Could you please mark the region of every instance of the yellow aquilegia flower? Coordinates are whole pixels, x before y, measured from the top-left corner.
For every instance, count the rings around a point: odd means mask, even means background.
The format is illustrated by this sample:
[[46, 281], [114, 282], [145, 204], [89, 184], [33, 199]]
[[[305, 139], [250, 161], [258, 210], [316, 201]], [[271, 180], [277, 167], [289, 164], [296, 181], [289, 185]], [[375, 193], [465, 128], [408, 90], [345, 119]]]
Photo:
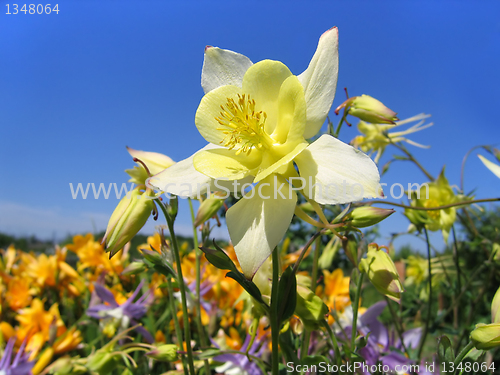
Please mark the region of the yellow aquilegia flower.
[[[459, 197], [454, 192], [448, 181], [444, 175], [444, 168], [438, 178], [434, 181], [422, 185], [418, 191], [411, 191], [411, 206], [424, 208], [431, 208], [443, 206], [455, 203], [459, 201]], [[417, 229], [423, 226], [428, 230], [433, 231], [441, 230], [445, 242], [447, 242], [450, 230], [456, 218], [456, 207], [451, 207], [445, 209], [428, 211], [420, 210], [405, 209], [405, 214]]]
[[[405, 137], [407, 135], [427, 128], [433, 125], [432, 123], [424, 125], [426, 117], [427, 119], [431, 115], [421, 114], [401, 121], [396, 121], [395, 124], [384, 125], [369, 123], [361, 120], [358, 125], [358, 129], [362, 135], [357, 136], [352, 140], [351, 144], [365, 152], [370, 154], [375, 153], [374, 160], [377, 164], [386, 147], [392, 143], [406, 142], [412, 145], [423, 148], [428, 148]], [[388, 132], [398, 126], [404, 125], [415, 121], [419, 121], [418, 123], [405, 130], [396, 132]]]
[[[335, 27], [321, 35], [317, 49], [306, 71], [296, 77], [282, 62], [266, 60], [254, 64], [246, 57], [234, 52], [211, 47], [206, 49], [201, 83], [206, 93], [196, 112], [195, 123], [200, 133], [210, 144], [191, 157], [172, 166], [149, 180], [150, 184], [158, 189], [184, 197], [191, 197], [208, 190], [240, 193], [244, 182], [253, 189], [227, 211], [226, 222], [240, 265], [246, 277], [251, 278], [283, 237], [293, 217], [297, 200], [297, 193], [291, 187], [292, 183], [310, 199], [322, 204], [340, 204], [380, 195], [379, 174], [376, 166], [369, 157], [329, 135], [324, 135], [311, 144], [306, 141], [320, 130], [329, 111], [335, 95], [338, 67], [338, 33]], [[343, 183], [350, 187], [339, 193]], [[227, 186], [238, 186], [237, 192]]]

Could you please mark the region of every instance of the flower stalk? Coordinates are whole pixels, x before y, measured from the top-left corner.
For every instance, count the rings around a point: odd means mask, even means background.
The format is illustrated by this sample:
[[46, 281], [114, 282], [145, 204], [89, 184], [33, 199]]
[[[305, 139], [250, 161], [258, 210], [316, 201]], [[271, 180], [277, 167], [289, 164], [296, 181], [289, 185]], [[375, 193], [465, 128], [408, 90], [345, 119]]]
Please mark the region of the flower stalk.
[[183, 315], [184, 333], [189, 371], [190, 375], [195, 375], [193, 355], [191, 344], [191, 336], [188, 312], [187, 304], [186, 291], [181, 264], [180, 254], [177, 240], [174, 229], [174, 224], [163, 203], [158, 198], [156, 202], [161, 209], [166, 219], [171, 237], [172, 244], [172, 248], [177, 269], [179, 289], [180, 289], [181, 301]]

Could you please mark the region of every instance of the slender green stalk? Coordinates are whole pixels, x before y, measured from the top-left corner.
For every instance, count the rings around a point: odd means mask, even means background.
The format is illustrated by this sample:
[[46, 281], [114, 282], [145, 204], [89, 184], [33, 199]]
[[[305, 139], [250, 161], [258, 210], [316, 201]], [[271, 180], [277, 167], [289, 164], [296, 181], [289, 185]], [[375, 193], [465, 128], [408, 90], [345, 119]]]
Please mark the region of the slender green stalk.
[[331, 340], [335, 355], [335, 359], [338, 367], [339, 366], [340, 368], [341, 362], [341, 355], [338, 343], [336, 339], [335, 334], [331, 328], [326, 320], [322, 323], [325, 328]]
[[[313, 260], [312, 276], [311, 285], [311, 290], [314, 292], [316, 288], [318, 273], [318, 264], [319, 256], [321, 241], [321, 237], [317, 236], [315, 244], [315, 250]], [[307, 358], [309, 348], [311, 332], [308, 329], [304, 328], [302, 344], [301, 345], [301, 359]]]
[[187, 354], [190, 375], [195, 375], [193, 356], [191, 345], [191, 335], [187, 305], [186, 290], [182, 271], [180, 254], [177, 240], [174, 229], [173, 221], [162, 202], [158, 200], [156, 200], [157, 205], [161, 208], [166, 219], [170, 234], [172, 243], [172, 248], [176, 265], [178, 277], [178, 282], [180, 291], [183, 316], [184, 330], [184, 336], [186, 344]]
[[336, 138], [338, 138], [342, 124], [343, 124], [345, 117], [345, 115], [343, 115], [340, 120], [337, 126], [337, 129], [336, 129], [334, 134], [332, 135]]
[[[169, 301], [170, 307], [172, 314], [172, 318], [174, 322], [175, 331], [178, 345], [180, 350], [183, 351], [182, 341], [183, 343], [182, 333], [179, 322], [176, 312], [175, 299], [173, 292], [173, 287], [170, 278], [167, 278], [167, 287], [169, 295]], [[182, 354], [181, 357], [183, 365], [184, 373], [186, 375], [188, 375], [187, 368], [186, 358], [184, 354]]]
[[492, 202], [496, 202], [500, 201], [500, 198], [488, 198], [486, 199], [482, 199], [458, 202], [446, 205], [434, 207], [415, 207], [384, 200], [376, 200], [370, 201], [370, 204], [385, 204], [399, 207], [404, 208], [416, 210], [431, 211], [441, 210], [449, 208], [463, 206], [472, 204]]
[[428, 309], [427, 316], [423, 334], [420, 343], [418, 351], [418, 356], [417, 354], [418, 361], [420, 361], [423, 349], [429, 329], [430, 321], [432, 313], [432, 291], [433, 293], [432, 284], [432, 275], [431, 254], [431, 250], [428, 233], [427, 229], [424, 226], [424, 231], [427, 245], [428, 267], [428, 280], [429, 288]]
[[430, 181], [434, 181], [435, 179], [414, 157], [404, 146], [396, 144], [397, 143], [392, 143], [392, 144], [406, 155], [410, 161], [412, 161], [426, 176]]
[[364, 276], [364, 273], [360, 273], [360, 275], [358, 278], [357, 288], [356, 290], [355, 299], [353, 302], [353, 318], [351, 334], [351, 353], [354, 352], [355, 348], [355, 342], [357, 334], [357, 321], [359, 306], [359, 301], [361, 294], [362, 285]]
[[391, 303], [391, 302], [388, 297], [384, 296], [385, 299], [391, 315], [393, 319], [395, 327], [399, 337], [404, 351], [406, 355], [410, 358], [408, 350], [404, 342], [403, 335], [403, 328], [398, 316], [397, 316]]
[[279, 305], [278, 296], [279, 268], [279, 253], [277, 248], [275, 248], [272, 253], [272, 280], [271, 303], [271, 327], [272, 349], [272, 375], [279, 375], [279, 332], [280, 330], [278, 318]]
[[[458, 248], [458, 244], [456, 236], [456, 232], [453, 224], [452, 226], [453, 242], [453, 257], [455, 262], [455, 266], [457, 274], [457, 286], [455, 296], [456, 296], [456, 300], [457, 306], [459, 303], [459, 296], [461, 289], [461, 272], [459, 262]], [[458, 311], [458, 314], [457, 318], [460, 322], [460, 311]]]
[[[469, 352], [473, 347], [474, 349], [474, 344], [472, 341], [467, 344], [467, 345], [457, 356], [455, 359], [454, 364], [454, 368], [457, 368], [458, 366]], [[454, 372], [456, 373], [458, 370]]]
[[[190, 208], [192, 221], [193, 225], [193, 238], [195, 255], [196, 281], [196, 296], [195, 300], [196, 312], [196, 320], [201, 346], [204, 347], [208, 346], [204, 328], [201, 319], [201, 297], [200, 293], [201, 275], [200, 258], [202, 251], [199, 249], [198, 236], [195, 224], [195, 215], [193, 207], [192, 200], [188, 199]], [[210, 365], [207, 359], [204, 360], [205, 374], [207, 375], [211, 374]]]

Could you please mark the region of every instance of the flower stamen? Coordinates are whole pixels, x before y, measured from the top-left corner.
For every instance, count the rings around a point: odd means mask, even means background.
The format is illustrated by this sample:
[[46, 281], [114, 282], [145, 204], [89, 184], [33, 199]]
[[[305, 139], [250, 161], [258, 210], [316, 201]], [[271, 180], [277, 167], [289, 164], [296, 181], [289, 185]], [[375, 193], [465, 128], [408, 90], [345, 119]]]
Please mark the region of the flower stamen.
[[231, 150], [239, 146], [235, 154], [238, 155], [243, 152], [249, 155], [253, 148], [261, 149], [268, 146], [268, 136], [264, 129], [267, 114], [263, 111], [255, 112], [255, 100], [250, 99], [250, 95], [238, 95], [237, 103], [233, 98], [227, 98], [226, 106], [220, 105], [221, 109], [220, 116], [215, 118], [223, 127], [216, 128], [227, 136], [219, 143]]

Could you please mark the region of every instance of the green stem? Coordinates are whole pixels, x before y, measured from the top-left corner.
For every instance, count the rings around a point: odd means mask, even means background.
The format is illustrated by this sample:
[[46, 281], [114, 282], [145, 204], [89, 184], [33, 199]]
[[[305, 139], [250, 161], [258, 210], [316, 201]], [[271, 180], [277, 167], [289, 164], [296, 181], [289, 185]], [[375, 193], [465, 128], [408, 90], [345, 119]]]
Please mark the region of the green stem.
[[355, 348], [355, 342], [357, 334], [357, 321], [359, 306], [359, 301], [361, 293], [362, 286], [364, 275], [362, 272], [358, 278], [358, 281], [357, 286], [353, 308], [353, 318], [351, 334], [351, 353], [354, 352]]
[[[200, 293], [201, 287], [201, 275], [200, 258], [202, 251], [199, 249], [198, 236], [195, 224], [195, 215], [192, 200], [188, 199], [190, 208], [192, 221], [193, 225], [193, 239], [195, 255], [196, 281], [196, 296], [195, 300], [196, 310], [196, 320], [198, 331], [200, 338], [200, 342], [202, 347], [206, 347], [208, 346], [206, 337], [201, 318], [201, 297]], [[207, 359], [204, 360], [205, 374], [207, 375], [211, 374], [210, 365]]]
[[472, 341], [467, 344], [467, 345], [458, 355], [455, 359], [454, 364], [454, 368], [457, 368], [458, 366], [469, 352], [473, 347], [474, 349], [474, 344]]
[[[170, 279], [171, 278], [167, 278], [167, 287], [169, 295], [169, 301], [170, 307], [172, 314], [172, 318], [174, 322], [175, 331], [178, 345], [180, 351], [183, 351], [184, 349], [182, 345], [183, 340], [182, 337], [182, 333], [179, 322], [176, 312], [175, 300], [172, 283]], [[183, 362], [184, 375], [188, 375], [187, 368], [186, 358], [184, 354], [181, 354], [182, 364]]]
[[339, 346], [334, 333], [330, 326], [329, 326], [327, 321], [326, 320], [322, 323], [327, 332], [329, 336], [332, 343], [332, 346], [334, 350], [336, 362], [338, 367], [340, 367], [341, 363], [341, 355], [340, 351]]
[[334, 134], [332, 135], [336, 138], [338, 138], [340, 130], [345, 118], [345, 113], [344, 113], [339, 122], [337, 126], [337, 129], [336, 129]]
[[424, 230], [426, 241], [427, 246], [428, 266], [428, 280], [429, 288], [428, 309], [427, 316], [423, 334], [420, 343], [418, 351], [418, 356], [417, 354], [418, 361], [420, 361], [423, 349], [425, 343], [429, 328], [432, 310], [432, 275], [431, 254], [431, 250], [428, 233], [426, 228], [424, 226]]
[[410, 358], [408, 350], [404, 342], [403, 333], [403, 328], [398, 316], [397, 315], [388, 297], [384, 296], [391, 315], [393, 319], [396, 330], [400, 339], [401, 344], [406, 355]]
[[422, 166], [406, 148], [402, 146], [395, 143], [392, 143], [395, 147], [402, 151], [408, 158], [411, 161], [423, 172], [430, 181], [434, 181], [435, 180], [433, 176]]
[[[312, 276], [311, 285], [311, 290], [314, 292], [316, 288], [318, 273], [318, 264], [319, 256], [321, 241], [321, 237], [317, 236], [315, 244], [315, 250], [313, 260]], [[303, 337], [301, 348], [301, 359], [305, 359], [308, 354], [311, 333], [308, 329], [304, 328]]]
[[461, 272], [459, 263], [458, 244], [456, 236], [456, 232], [453, 224], [452, 226], [452, 231], [454, 244], [453, 251], [453, 258], [454, 258], [457, 275], [457, 281], [456, 298], [457, 300], [456, 302], [458, 305], [459, 301], [459, 294], [461, 290]]
[[482, 199], [458, 202], [446, 205], [434, 207], [420, 207], [410, 206], [389, 201], [381, 200], [376, 200], [370, 201], [370, 204], [385, 204], [414, 210], [433, 211], [440, 210], [449, 208], [463, 206], [471, 204], [483, 203], [492, 202], [496, 202], [500, 201], [500, 198], [489, 198], [485, 199]]
[[272, 348], [272, 375], [279, 375], [279, 332], [280, 330], [278, 318], [279, 302], [278, 297], [279, 269], [279, 255], [278, 250], [279, 249], [275, 248], [272, 253], [272, 280], [271, 303], [271, 326]]
[[157, 200], [155, 201], [160, 207], [166, 219], [170, 234], [172, 243], [172, 248], [176, 265], [178, 277], [178, 282], [180, 291], [183, 316], [184, 329], [184, 333], [186, 345], [189, 369], [190, 375], [195, 375], [193, 356], [191, 345], [191, 336], [187, 304], [186, 291], [183, 275], [181, 264], [181, 259], [177, 240], [174, 229], [174, 224], [164, 205], [161, 201]]

